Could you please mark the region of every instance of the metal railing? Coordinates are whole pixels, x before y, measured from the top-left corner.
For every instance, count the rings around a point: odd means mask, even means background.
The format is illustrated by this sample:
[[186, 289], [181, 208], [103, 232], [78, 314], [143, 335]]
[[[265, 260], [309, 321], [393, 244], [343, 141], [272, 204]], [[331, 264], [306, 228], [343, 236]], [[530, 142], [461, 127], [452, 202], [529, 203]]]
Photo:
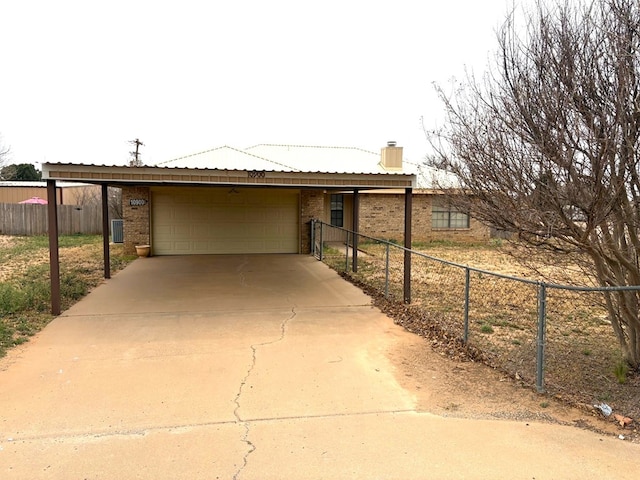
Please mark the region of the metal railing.
[[[606, 323], [606, 311], [598, 308], [599, 300], [589, 295], [615, 291], [640, 291], [640, 286], [612, 287], [595, 287], [564, 285], [514, 276], [445, 260], [401, 246], [394, 241], [375, 238], [313, 220], [312, 225], [312, 255], [339, 271], [345, 272], [377, 290], [388, 299], [402, 299], [403, 260], [405, 252], [410, 252], [412, 260], [411, 291], [416, 303], [423, 309], [439, 312], [439, 321], [446, 329], [459, 335], [465, 345], [470, 343], [472, 333], [471, 324], [475, 321], [474, 344], [490, 356], [505, 363], [501, 367], [521, 378], [525, 377], [533, 356], [535, 360], [535, 387], [540, 392], [545, 392], [545, 367], [548, 363], [548, 321], [551, 316], [555, 320], [553, 349], [557, 352], [568, 345], [579, 354], [596, 358], [606, 357], [612, 363], [620, 353], [611, 326]], [[483, 333], [492, 333], [495, 325], [511, 328], [510, 341], [501, 341], [498, 347]], [[581, 349], [580, 335], [587, 336], [595, 334], [604, 337], [606, 345], [592, 342]], [[343, 231], [345, 241], [325, 241], [329, 229]], [[358, 268], [353, 272], [353, 240], [357, 234], [359, 251], [357, 255]], [[486, 308], [474, 308], [473, 304], [488, 304]], [[555, 302], [554, 309], [550, 308], [550, 299]], [[573, 368], [563, 364], [555, 368]], [[502, 321], [489, 321], [490, 316]], [[570, 295], [581, 294], [581, 299]], [[566, 338], [577, 336], [576, 341]], [[473, 284], [480, 284], [474, 291]], [[500, 282], [508, 282], [499, 288]]]

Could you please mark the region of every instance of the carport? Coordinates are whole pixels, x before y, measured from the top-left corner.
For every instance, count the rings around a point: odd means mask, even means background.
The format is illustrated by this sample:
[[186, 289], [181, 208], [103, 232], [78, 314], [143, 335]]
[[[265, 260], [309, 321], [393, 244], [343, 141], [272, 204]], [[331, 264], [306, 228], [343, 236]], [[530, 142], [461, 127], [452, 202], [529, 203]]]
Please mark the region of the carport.
[[[391, 170], [383, 173], [333, 172], [311, 171], [202, 168], [180, 168], [161, 166], [112, 166], [80, 164], [44, 163], [41, 177], [46, 180], [49, 198], [55, 199], [56, 181], [80, 182], [100, 185], [102, 194], [104, 277], [110, 279], [108, 197], [108, 187], [123, 188], [123, 199], [125, 250], [133, 254], [135, 244], [151, 244], [153, 255], [219, 253], [291, 253], [306, 254], [310, 252], [310, 221], [321, 218], [323, 213], [322, 196], [328, 192], [348, 192], [353, 194], [351, 231], [359, 233], [359, 191], [366, 190], [403, 189], [405, 193], [404, 230], [405, 248], [411, 247], [412, 190], [416, 181], [415, 175]], [[51, 284], [51, 310], [54, 315], [60, 314], [60, 281], [57, 204], [54, 199], [48, 206]], [[242, 193], [254, 199], [241, 208], [242, 217], [229, 214], [233, 209], [228, 200]], [[167, 233], [181, 222], [189, 231], [189, 249], [181, 249], [180, 236]], [[410, 302], [410, 255], [405, 254], [405, 301]], [[212, 243], [238, 249], [212, 252], [207, 245]], [[192, 218], [207, 218], [218, 226], [214, 231], [208, 229], [205, 220], [199, 224]], [[253, 237], [259, 232], [258, 242], [248, 242], [248, 235]], [[352, 265], [354, 272], [358, 268], [356, 255]], [[297, 211], [294, 219], [291, 213], [293, 204]], [[221, 232], [234, 232], [223, 238]], [[244, 218], [243, 223], [238, 224], [237, 218]]]

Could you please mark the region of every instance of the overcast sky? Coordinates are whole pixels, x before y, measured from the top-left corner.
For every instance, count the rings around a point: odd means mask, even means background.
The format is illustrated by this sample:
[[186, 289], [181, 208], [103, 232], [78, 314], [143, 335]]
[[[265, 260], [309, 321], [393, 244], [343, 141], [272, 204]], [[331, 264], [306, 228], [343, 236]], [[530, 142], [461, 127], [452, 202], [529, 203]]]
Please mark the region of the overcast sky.
[[3, 143], [12, 149], [11, 163], [65, 162], [103, 164], [126, 164], [132, 147], [127, 141], [139, 138], [146, 145], [141, 149], [143, 162], [158, 162], [224, 145], [242, 148], [261, 143], [359, 147], [377, 152], [388, 140], [396, 140], [409, 160], [420, 161], [428, 149], [420, 118], [429, 129], [442, 117], [442, 105], [437, 101], [432, 83], [447, 84], [451, 78], [462, 78], [466, 67], [481, 72], [496, 49], [495, 32], [513, 1], [504, 0], [346, 0], [314, 2], [299, 0], [221, 0], [140, 1], [2, 0], [0, 7], [0, 133]]

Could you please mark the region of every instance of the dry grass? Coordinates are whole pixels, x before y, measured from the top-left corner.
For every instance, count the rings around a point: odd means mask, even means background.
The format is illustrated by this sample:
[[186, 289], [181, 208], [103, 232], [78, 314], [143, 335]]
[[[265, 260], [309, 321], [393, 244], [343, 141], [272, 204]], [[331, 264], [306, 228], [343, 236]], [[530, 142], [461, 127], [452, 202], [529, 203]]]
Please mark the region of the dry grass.
[[[407, 309], [403, 304], [403, 251], [391, 248], [389, 262], [389, 297], [385, 300], [385, 246], [365, 243], [359, 256], [358, 274], [349, 273], [348, 277], [365, 287], [396, 320], [411, 330], [433, 340], [435, 346], [456, 357], [470, 355], [506, 373], [512, 378], [534, 388], [536, 383], [536, 358], [538, 323], [538, 286], [501, 278], [478, 272], [470, 272], [470, 291], [468, 344], [463, 346], [464, 318], [465, 270], [417, 255], [412, 255], [412, 305]], [[605, 402], [617, 412], [640, 420], [640, 376], [633, 372], [626, 374], [626, 383], [620, 383], [622, 356], [599, 294], [549, 289], [547, 299], [544, 386], [548, 395], [591, 409], [594, 404]], [[480, 269], [533, 280], [541, 280], [540, 272], [554, 283], [590, 285], [589, 280], [580, 269], [565, 258], [529, 258], [528, 268], [515, 261], [513, 246], [485, 245], [441, 245], [423, 245], [413, 249], [429, 256]], [[344, 252], [330, 250], [326, 261], [338, 271], [344, 271]]]
[[[47, 238], [42, 236], [23, 237], [15, 236], [0, 236], [0, 356], [4, 355], [8, 349], [25, 342], [44, 327], [53, 318], [50, 311], [49, 251]], [[60, 236], [61, 305], [63, 310], [68, 308], [102, 281], [104, 273], [103, 264], [102, 237], [85, 235]], [[111, 271], [116, 272], [136, 257], [123, 255], [123, 245], [110, 245]]]

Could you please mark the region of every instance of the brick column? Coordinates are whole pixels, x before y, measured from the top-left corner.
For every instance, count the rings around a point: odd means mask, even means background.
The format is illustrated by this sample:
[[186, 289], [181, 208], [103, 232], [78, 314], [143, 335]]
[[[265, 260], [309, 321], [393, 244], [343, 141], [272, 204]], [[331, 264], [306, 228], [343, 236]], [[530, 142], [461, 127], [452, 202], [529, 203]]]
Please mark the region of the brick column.
[[322, 190], [301, 190], [300, 203], [300, 236], [301, 240], [300, 253], [309, 254], [311, 250], [310, 220], [315, 219], [320, 220], [324, 218], [324, 195]]
[[122, 189], [122, 199], [124, 246], [124, 252], [127, 254], [136, 254], [135, 246], [138, 245], [150, 244], [151, 239], [150, 234], [150, 192], [149, 187], [140, 187], [124, 186]]

